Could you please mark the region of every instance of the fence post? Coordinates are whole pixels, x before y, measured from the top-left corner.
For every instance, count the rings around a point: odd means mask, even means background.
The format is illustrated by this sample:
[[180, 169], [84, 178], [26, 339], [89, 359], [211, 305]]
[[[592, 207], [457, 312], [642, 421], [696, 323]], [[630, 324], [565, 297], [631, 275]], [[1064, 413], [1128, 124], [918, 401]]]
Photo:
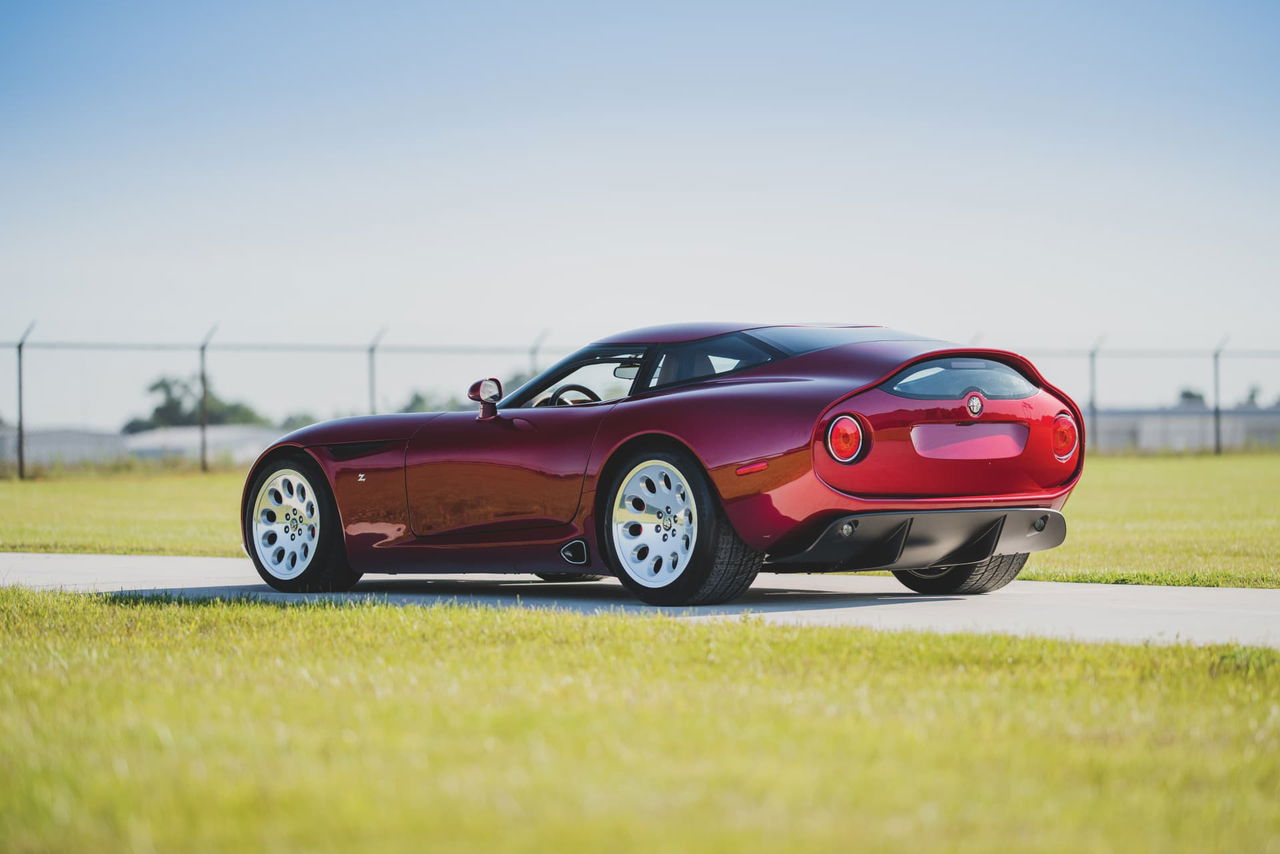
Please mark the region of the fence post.
[[1097, 339], [1088, 354], [1089, 364], [1089, 422], [1086, 426], [1086, 435], [1091, 437], [1091, 443], [1100, 449], [1100, 432], [1098, 428], [1097, 381], [1097, 357], [1106, 336], [1102, 336]]
[[376, 350], [387, 329], [383, 326], [372, 340], [367, 350], [368, 366], [368, 383], [369, 411], [372, 415], [377, 413], [376, 400]]
[[529, 350], [529, 368], [531, 377], [537, 375], [538, 371], [538, 354], [541, 347], [548, 335], [549, 330], [544, 329], [534, 340]]
[[1213, 397], [1214, 454], [1222, 455], [1221, 412], [1220, 369], [1221, 356], [1229, 337], [1224, 337], [1212, 354], [1213, 366]]
[[34, 320], [21, 336], [16, 345], [17, 368], [17, 467], [19, 480], [25, 479], [25, 429], [24, 406], [24, 370], [23, 359], [25, 343], [35, 326]]
[[209, 331], [199, 346], [199, 375], [201, 390], [200, 413], [200, 463], [202, 472], [209, 472], [207, 448], [208, 408], [208, 387], [206, 357], [208, 346], [217, 329], [216, 323]]

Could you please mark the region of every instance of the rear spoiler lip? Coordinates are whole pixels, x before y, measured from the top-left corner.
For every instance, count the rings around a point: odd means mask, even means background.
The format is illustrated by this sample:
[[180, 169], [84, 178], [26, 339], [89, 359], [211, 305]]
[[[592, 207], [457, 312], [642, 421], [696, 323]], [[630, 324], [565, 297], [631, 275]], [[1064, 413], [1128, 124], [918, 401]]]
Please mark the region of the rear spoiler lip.
[[826, 423], [832, 412], [857, 395], [880, 385], [906, 368], [918, 363], [941, 357], [952, 356], [966, 356], [992, 359], [1009, 365], [1028, 375], [1041, 389], [1054, 395], [1071, 413], [1078, 427], [1079, 445], [1076, 470], [1062, 486], [1073, 485], [1082, 474], [1086, 443], [1086, 426], [1082, 411], [1072, 398], [1063, 391], [1048, 382], [1028, 358], [1012, 351], [989, 348], [961, 347], [943, 347], [907, 359], [883, 375], [854, 389], [836, 400], [823, 410], [815, 425], [811, 445]]

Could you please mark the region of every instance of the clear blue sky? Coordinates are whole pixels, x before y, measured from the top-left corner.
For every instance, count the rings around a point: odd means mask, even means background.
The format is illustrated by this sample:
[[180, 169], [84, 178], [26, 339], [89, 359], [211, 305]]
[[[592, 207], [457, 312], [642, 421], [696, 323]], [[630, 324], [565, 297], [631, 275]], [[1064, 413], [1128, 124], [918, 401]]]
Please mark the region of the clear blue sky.
[[[1225, 333], [1239, 346], [1280, 348], [1280, 3], [535, 3], [221, 3], [5, 4], [0, 32], [0, 340], [15, 338], [33, 317], [43, 338], [196, 340], [216, 321], [220, 340], [365, 341], [386, 324], [388, 343], [524, 342], [548, 328], [552, 342], [572, 346], [623, 328], [670, 320], [730, 318], [871, 322], [1018, 349], [1085, 345], [1104, 333], [1114, 345], [1211, 347]], [[146, 406], [139, 389], [163, 368], [154, 358], [37, 355], [32, 356], [31, 416], [37, 422], [115, 425]], [[220, 389], [275, 414], [307, 407], [322, 414], [363, 404], [363, 365], [359, 360], [299, 359], [288, 365], [302, 378], [285, 388], [270, 381], [280, 365], [223, 354], [214, 365]], [[508, 369], [489, 359], [388, 360], [384, 397], [397, 404], [414, 385], [454, 391], [472, 376]], [[1167, 400], [1177, 382], [1115, 372], [1103, 400]], [[1231, 395], [1257, 380], [1275, 398], [1277, 363], [1260, 363], [1231, 373]], [[13, 417], [12, 355], [0, 355], [0, 416]], [[1078, 368], [1063, 364], [1061, 382], [1079, 386]]]

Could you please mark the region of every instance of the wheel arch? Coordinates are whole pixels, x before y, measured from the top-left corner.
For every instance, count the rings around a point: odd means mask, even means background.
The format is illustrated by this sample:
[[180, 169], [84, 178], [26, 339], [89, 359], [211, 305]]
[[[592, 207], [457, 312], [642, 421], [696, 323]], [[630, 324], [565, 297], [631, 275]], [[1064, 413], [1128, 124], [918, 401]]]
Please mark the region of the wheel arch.
[[601, 488], [616, 473], [626, 455], [643, 449], [672, 450], [686, 454], [696, 461], [702, 474], [710, 480], [705, 463], [689, 445], [672, 434], [659, 432], [647, 432], [630, 437], [611, 450], [597, 476], [597, 497], [601, 491]]

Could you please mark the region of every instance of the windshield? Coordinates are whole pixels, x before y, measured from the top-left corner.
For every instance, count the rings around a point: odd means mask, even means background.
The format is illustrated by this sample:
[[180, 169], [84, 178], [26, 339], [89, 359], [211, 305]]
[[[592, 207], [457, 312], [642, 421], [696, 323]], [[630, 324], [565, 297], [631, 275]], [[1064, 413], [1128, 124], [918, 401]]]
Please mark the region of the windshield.
[[499, 404], [499, 408], [508, 408], [578, 405], [617, 400], [629, 395], [635, 378], [643, 361], [644, 351], [633, 347], [606, 347], [602, 348], [588, 348], [571, 355], [535, 377], [510, 394]]

